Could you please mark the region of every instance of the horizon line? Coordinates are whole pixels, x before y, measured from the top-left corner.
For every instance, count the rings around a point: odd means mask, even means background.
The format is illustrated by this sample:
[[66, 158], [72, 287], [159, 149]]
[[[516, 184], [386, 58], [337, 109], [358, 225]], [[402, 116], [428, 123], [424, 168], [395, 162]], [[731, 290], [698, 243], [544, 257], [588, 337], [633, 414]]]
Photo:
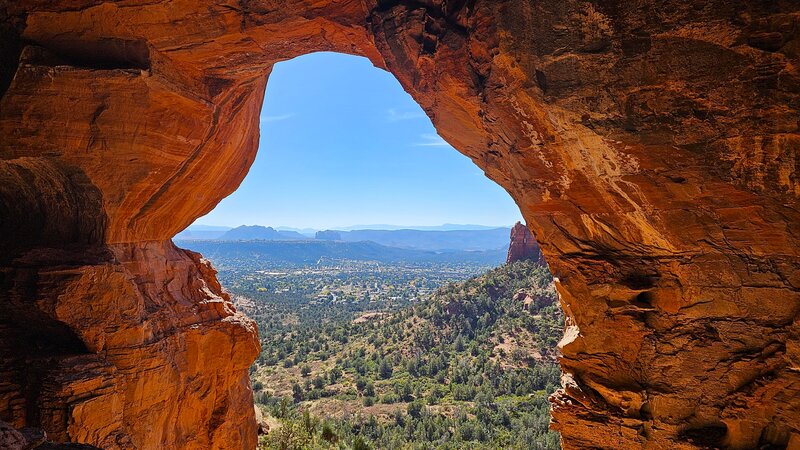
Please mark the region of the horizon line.
[[[258, 223], [248, 224], [243, 223], [236, 225], [221, 224], [201, 223], [193, 223], [186, 227], [187, 228], [194, 226], [225, 227], [234, 228], [242, 226], [256, 226], [271, 227], [275, 229], [280, 228], [308, 229], [319, 230], [338, 230], [343, 228], [374, 227], [384, 226], [406, 228], [424, 227], [429, 228], [433, 227], [454, 226], [475, 226], [493, 228], [500, 228], [513, 227], [515, 224], [504, 224], [500, 225], [494, 224], [468, 223], [444, 223], [433, 225], [428, 225], [418, 224], [412, 225], [384, 223], [346, 225], [318, 227], [313, 226], [281, 225], [276, 226]], [[517, 222], [523, 222], [518, 220]]]

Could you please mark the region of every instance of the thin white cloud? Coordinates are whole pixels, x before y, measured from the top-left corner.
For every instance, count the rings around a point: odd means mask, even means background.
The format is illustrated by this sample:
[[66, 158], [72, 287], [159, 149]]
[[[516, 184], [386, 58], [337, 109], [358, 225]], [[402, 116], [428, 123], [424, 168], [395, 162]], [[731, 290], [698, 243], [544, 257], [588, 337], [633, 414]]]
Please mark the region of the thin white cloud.
[[451, 145], [439, 136], [435, 134], [421, 134], [420, 137], [422, 141], [415, 144], [417, 146], [449, 146]]
[[281, 121], [286, 120], [295, 116], [297, 115], [294, 113], [286, 113], [288, 114], [276, 115], [271, 116], [269, 115], [260, 117], [260, 121], [263, 123], [267, 123]]
[[417, 119], [427, 117], [424, 113], [420, 111], [399, 111], [394, 108], [390, 108], [387, 112], [389, 122], [395, 122], [409, 120]]

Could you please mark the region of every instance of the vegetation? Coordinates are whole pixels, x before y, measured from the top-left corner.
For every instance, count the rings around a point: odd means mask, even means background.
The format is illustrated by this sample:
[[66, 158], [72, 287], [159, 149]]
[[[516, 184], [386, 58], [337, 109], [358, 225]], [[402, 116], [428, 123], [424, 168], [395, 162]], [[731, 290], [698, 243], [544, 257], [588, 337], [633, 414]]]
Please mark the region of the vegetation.
[[563, 320], [547, 268], [527, 260], [500, 267], [465, 281], [446, 284], [424, 300], [411, 301], [395, 312], [362, 312], [352, 308], [338, 315], [315, 317], [311, 312], [277, 322], [262, 308], [267, 296], [244, 307], [255, 308], [264, 339], [262, 353], [252, 371], [256, 402], [268, 418], [271, 432], [262, 438], [263, 449], [322, 449], [335, 448], [374, 449], [483, 448], [558, 449], [558, 435], [548, 430], [549, 416], [547, 396], [557, 388], [560, 374], [555, 358], [555, 345], [562, 332]]

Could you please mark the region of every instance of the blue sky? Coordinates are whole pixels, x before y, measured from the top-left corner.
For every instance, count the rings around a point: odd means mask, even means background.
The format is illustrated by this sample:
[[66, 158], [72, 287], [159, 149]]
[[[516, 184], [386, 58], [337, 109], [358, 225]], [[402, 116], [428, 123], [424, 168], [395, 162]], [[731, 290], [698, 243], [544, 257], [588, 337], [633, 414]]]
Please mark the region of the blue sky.
[[422, 110], [389, 73], [374, 67], [364, 58], [332, 53], [315, 53], [277, 64], [270, 77], [261, 116], [260, 146], [255, 162], [238, 190], [224, 200], [209, 214], [197, 220], [195, 224], [236, 226], [243, 224], [325, 229], [361, 224], [434, 225], [449, 223], [491, 225], [510, 225], [521, 218], [518, 208], [504, 190], [484, 176], [480, 169], [441, 139]]

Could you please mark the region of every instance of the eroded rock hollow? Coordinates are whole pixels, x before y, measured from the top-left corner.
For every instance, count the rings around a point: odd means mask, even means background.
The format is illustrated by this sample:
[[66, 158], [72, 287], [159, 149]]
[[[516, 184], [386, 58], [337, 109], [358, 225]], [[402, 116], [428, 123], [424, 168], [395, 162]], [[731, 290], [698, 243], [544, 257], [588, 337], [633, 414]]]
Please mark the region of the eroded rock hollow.
[[236, 313], [202, 257], [174, 247], [169, 238], [238, 187], [256, 153], [259, 111], [271, 65], [308, 52], [326, 50], [361, 55], [393, 73], [430, 116], [440, 134], [514, 197], [552, 270], [568, 320], [561, 346], [565, 388], [553, 398], [553, 422], [566, 449], [709, 448], [800, 448], [800, 154], [800, 5], [790, 0], [757, 1], [393, 0], [190, 0], [33, 0], [0, 2], [0, 345], [0, 419], [16, 426], [41, 426], [53, 440], [82, 442], [109, 449], [253, 449], [256, 429], [246, 369], [259, 351], [253, 324]]

